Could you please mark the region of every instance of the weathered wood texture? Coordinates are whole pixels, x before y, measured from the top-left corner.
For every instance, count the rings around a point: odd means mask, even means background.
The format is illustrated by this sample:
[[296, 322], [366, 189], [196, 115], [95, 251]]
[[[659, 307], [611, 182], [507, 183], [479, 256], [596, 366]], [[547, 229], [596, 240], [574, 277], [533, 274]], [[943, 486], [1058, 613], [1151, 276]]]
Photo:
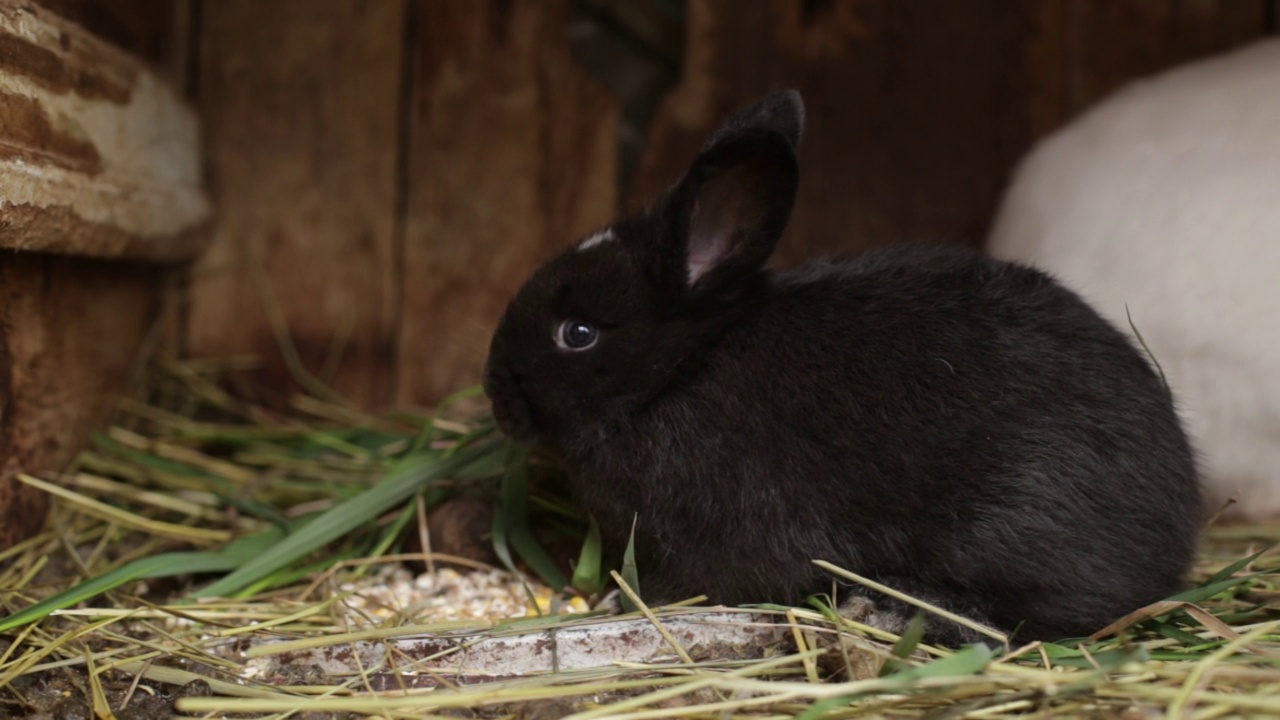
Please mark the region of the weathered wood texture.
[[15, 0], [0, 0], [0, 247], [89, 256], [170, 262], [191, 259], [201, 247], [199, 231], [210, 215], [210, 205], [202, 190], [196, 117], [175, 92], [135, 58], [45, 9]]
[[199, 248], [200, 227], [210, 212], [202, 192], [195, 115], [161, 77], [170, 70], [155, 70], [126, 52], [147, 45], [146, 53], [163, 68], [179, 67], [181, 38], [170, 38], [161, 45], [148, 44], [140, 38], [169, 37], [180, 3], [116, 2], [109, 15], [139, 34], [122, 33], [109, 44], [95, 34], [107, 15], [75, 13], [108, 0], [65, 0], [36, 4], [2, 0], [0, 8], [0, 234], [0, 550], [39, 528], [47, 498], [17, 481], [18, 472], [42, 475], [59, 471], [85, 442], [89, 429], [103, 422], [153, 324], [163, 271], [157, 266], [118, 262], [119, 257], [171, 263], [191, 257]]
[[155, 312], [157, 269], [151, 267], [0, 250], [0, 516], [0, 550], [40, 528], [47, 496], [18, 482], [16, 473], [40, 474], [60, 469], [82, 447], [91, 428], [101, 423], [113, 397], [122, 387]]
[[190, 355], [254, 352], [267, 363], [257, 380], [282, 392], [294, 388], [263, 302], [277, 306], [305, 369], [364, 407], [436, 402], [442, 395], [478, 380], [489, 333], [509, 294], [549, 249], [607, 219], [614, 205], [614, 104], [569, 58], [564, 31], [567, 0], [415, 3], [295, 0], [268, 3], [223, 0], [203, 5], [197, 90], [206, 128], [211, 181], [220, 213], [215, 245], [192, 272], [185, 338]]
[[706, 135], [730, 108], [774, 86], [796, 86], [805, 93], [811, 120], [802, 151], [803, 177], [793, 222], [780, 254], [784, 263], [826, 252], [845, 252], [904, 239], [924, 239], [976, 244], [984, 238], [990, 215], [1014, 163], [1035, 139], [1122, 82], [1171, 64], [1245, 42], [1265, 32], [1263, 0], [1176, 2], [1165, 0], [975, 0], [959, 3], [943, 0], [770, 0], [748, 14], [736, 0], [689, 0], [684, 79], [658, 112], [631, 201], [650, 197], [678, 175]]
[[282, 360], [270, 314], [278, 311], [306, 369], [361, 405], [380, 406], [390, 400], [398, 280], [396, 256], [397, 139], [404, 3], [349, 0], [221, 0], [203, 3], [196, 89], [205, 128], [209, 178], [220, 218], [212, 247], [191, 273], [186, 340], [188, 353], [199, 356], [254, 352], [267, 363], [257, 379], [267, 388], [288, 390], [291, 376]]
[[422, 3], [413, 42], [413, 94], [410, 113], [402, 304], [397, 365], [401, 403], [432, 404], [445, 394], [478, 382], [492, 329], [510, 296], [534, 267], [555, 249], [608, 220], [616, 207], [616, 102], [570, 58], [565, 33], [568, 0], [487, 0], [473, 3]]

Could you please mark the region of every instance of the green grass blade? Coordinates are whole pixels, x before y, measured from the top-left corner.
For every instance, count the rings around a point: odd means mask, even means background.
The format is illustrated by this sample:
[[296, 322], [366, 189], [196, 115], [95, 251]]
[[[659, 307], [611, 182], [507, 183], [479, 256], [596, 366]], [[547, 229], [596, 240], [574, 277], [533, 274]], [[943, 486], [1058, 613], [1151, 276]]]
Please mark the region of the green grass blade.
[[1229, 578], [1237, 572], [1247, 566], [1272, 549], [1275, 545], [1270, 545], [1251, 555], [1237, 561], [1225, 567], [1206, 580], [1201, 586], [1202, 587], [1216, 584]]
[[501, 564], [511, 573], [518, 576], [519, 572], [512, 554], [507, 532], [508, 522], [505, 516], [506, 511], [502, 505], [498, 504], [493, 509], [494, 513], [491, 534], [493, 550]]
[[[913, 683], [926, 678], [962, 677], [975, 675], [983, 671], [994, 656], [994, 651], [986, 645], [976, 644], [964, 648], [947, 657], [938, 659], [923, 665], [907, 668], [893, 673], [886, 678], [909, 688]], [[865, 696], [867, 693], [856, 693], [850, 695], [828, 698], [813, 704], [802, 713], [797, 715], [797, 719], [814, 720], [825, 716], [828, 712], [845, 706]], [[916, 616], [920, 621], [922, 635], [923, 633], [923, 619]]]
[[506, 542], [544, 583], [559, 592], [569, 586], [568, 580], [535, 537], [530, 527], [528, 483], [529, 467], [528, 461], [529, 449], [511, 443], [507, 456], [507, 468], [502, 481], [500, 499]]
[[199, 479], [215, 486], [209, 489], [223, 502], [248, 514], [281, 527], [288, 526], [288, 521], [274, 506], [242, 495], [240, 489], [226, 479], [204, 470], [182, 462], [161, 457], [127, 447], [102, 433], [93, 433], [91, 437], [92, 444], [102, 450], [114, 454], [143, 468], [162, 473]]
[[451, 475], [494, 450], [493, 444], [483, 444], [459, 452], [447, 458], [435, 454], [410, 456], [399, 462], [381, 482], [358, 495], [330, 509], [265, 552], [251, 559], [235, 571], [190, 596], [196, 598], [232, 595], [316, 551], [409, 498], [429, 483]]
[[[807, 597], [805, 601], [805, 605], [814, 609], [821, 613], [824, 618], [834, 623], [839, 624], [839, 614], [834, 603], [831, 595], [826, 593], [812, 595]], [[787, 609], [784, 605], [783, 609]]]
[[571, 582], [574, 589], [585, 594], [591, 595], [599, 593], [603, 588], [605, 584], [602, 543], [599, 527], [595, 519], [591, 517], [587, 534], [583, 543]]
[[142, 558], [111, 571], [87, 580], [49, 598], [33, 605], [0, 621], [0, 633], [42, 619], [54, 611], [68, 608], [132, 581], [145, 578], [170, 577], [209, 572], [224, 572], [232, 570], [265, 551], [284, 537], [284, 532], [277, 526], [262, 532], [233, 541], [219, 551], [169, 553]]
[[1186, 631], [1171, 623], [1165, 622], [1153, 622], [1154, 630], [1161, 635], [1165, 637], [1176, 641], [1188, 647], [1194, 647], [1203, 644], [1203, 640], [1197, 636]]
[[924, 618], [922, 614], [916, 613], [891, 650], [894, 659], [889, 659], [882, 668], [880, 673], [882, 677], [898, 672], [910, 669], [910, 665], [905, 662], [915, 650], [923, 639], [924, 631]]
[[536, 595], [516, 565], [511, 549], [508, 530], [510, 524], [507, 518], [508, 511], [500, 501], [493, 508], [494, 513], [491, 536], [493, 549], [500, 562], [510, 573], [521, 581], [522, 587], [530, 607], [541, 617], [541, 611], [538, 607]]
[[909, 682], [927, 678], [966, 676], [973, 675], [983, 670], [994, 657], [994, 651], [985, 644], [973, 644], [947, 657], [938, 659], [923, 665], [899, 672], [892, 675], [894, 679]]
[[[620, 573], [623, 579], [635, 593], [637, 597], [643, 598], [640, 587], [634, 548], [635, 540], [635, 526], [639, 516], [633, 519], [633, 523], [623, 557]], [[622, 607], [625, 612], [635, 612], [639, 610], [624, 592], [620, 597]]]
[[1216, 582], [1206, 584], [1200, 587], [1191, 589], [1167, 598], [1172, 601], [1180, 601], [1192, 603], [1199, 603], [1204, 601], [1261, 575], [1268, 574], [1269, 571], [1262, 571], [1248, 575], [1220, 580]]

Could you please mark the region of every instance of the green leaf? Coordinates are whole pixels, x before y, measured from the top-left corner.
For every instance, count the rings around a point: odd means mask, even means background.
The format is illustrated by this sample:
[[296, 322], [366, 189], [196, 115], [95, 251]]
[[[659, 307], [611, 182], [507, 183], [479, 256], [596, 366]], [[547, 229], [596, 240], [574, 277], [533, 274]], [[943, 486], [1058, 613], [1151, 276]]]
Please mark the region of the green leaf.
[[908, 683], [927, 678], [952, 677], [968, 676], [980, 672], [994, 656], [994, 651], [986, 645], [976, 644], [965, 647], [950, 656], [893, 674], [891, 678]]
[[1256, 553], [1247, 557], [1241, 559], [1225, 567], [1202, 583], [1201, 587], [1209, 586], [1223, 581], [1230, 577], [1272, 549], [1275, 545], [1269, 545]]
[[178, 552], [145, 557], [83, 582], [65, 591], [33, 605], [0, 621], [0, 633], [42, 619], [54, 611], [72, 607], [131, 581], [147, 578], [170, 577], [201, 573], [230, 571], [266, 551], [281, 540], [285, 534], [279, 527], [272, 528], [233, 541], [217, 552]]
[[360, 547], [349, 547], [332, 554], [327, 553], [321, 558], [314, 562], [295, 567], [288, 567], [275, 572], [243, 589], [238, 594], [242, 596], [253, 596], [275, 588], [288, 586], [325, 571], [337, 564], [356, 558], [367, 557], [367, 553], [360, 552]]
[[528, 491], [529, 466], [528, 461], [529, 449], [510, 443], [507, 456], [507, 469], [503, 478], [500, 496], [501, 516], [504, 522], [505, 540], [520, 557], [547, 585], [558, 592], [569, 586], [568, 580], [535, 537], [530, 526]]
[[527, 601], [532, 608], [541, 616], [541, 611], [536, 602], [536, 596], [532, 589], [524, 579], [524, 575], [518, 569], [512, 555], [508, 534], [509, 522], [507, 518], [507, 509], [499, 502], [494, 508], [492, 531], [492, 546], [496, 555], [501, 563], [511, 574], [520, 579]]
[[1184, 645], [1194, 647], [1203, 644], [1204, 640], [1196, 636], [1169, 622], [1161, 622], [1153, 621], [1155, 631], [1166, 638], [1172, 639]]
[[241, 489], [227, 479], [185, 463], [160, 457], [127, 447], [101, 433], [94, 433], [91, 438], [94, 445], [145, 468], [172, 475], [196, 478], [209, 482], [216, 487], [210, 489], [223, 503], [283, 528], [288, 525], [288, 520], [274, 507], [269, 504], [241, 495]]
[[511, 573], [518, 576], [519, 572], [511, 552], [507, 534], [508, 523], [505, 517], [505, 510], [499, 503], [494, 509], [491, 537], [493, 550], [502, 565]]
[[1261, 575], [1267, 574], [1267, 570], [1238, 577], [1230, 578], [1207, 584], [1172, 596], [1167, 600], [1194, 603], [1199, 603], [1209, 599], [1227, 590]]
[[322, 548], [329, 543], [408, 499], [419, 490], [464, 468], [493, 450], [493, 445], [487, 443], [466, 449], [446, 457], [433, 453], [408, 456], [396, 464], [387, 477], [371, 488], [317, 516], [314, 520], [218, 581], [193, 594], [193, 598], [227, 596], [238, 592]]
[[[633, 520], [633, 524], [624, 553], [620, 575], [637, 596], [643, 598], [641, 593], [634, 549], [635, 539], [635, 527], [638, 520], [638, 514]], [[626, 594], [622, 593], [620, 597], [621, 606], [625, 612], [636, 612], [638, 609]]]
[[603, 567], [603, 557], [602, 542], [598, 524], [594, 518], [590, 518], [588, 532], [581, 549], [571, 582], [574, 589], [585, 594], [592, 595], [600, 592], [605, 584], [605, 577]]
[[1053, 664], [1086, 669], [1100, 667], [1105, 671], [1115, 670], [1129, 662], [1148, 658], [1147, 653], [1142, 647], [1106, 649], [1095, 649], [1091, 647], [1087, 658], [1081, 649], [1068, 647], [1053, 643], [1045, 643], [1041, 646]]
[[907, 627], [893, 647], [891, 652], [895, 659], [890, 659], [884, 663], [879, 674], [883, 677], [899, 671], [909, 670], [911, 666], [905, 662], [915, 650], [923, 639], [924, 631], [924, 616], [918, 612], [911, 620]]
[[1046, 656], [1052, 660], [1075, 657], [1083, 657], [1083, 652], [1077, 647], [1067, 646], [1059, 643], [1043, 642], [1041, 646]]
[[805, 604], [819, 611], [827, 620], [837, 624], [841, 621], [838, 611], [835, 607], [834, 601], [832, 597], [825, 593], [808, 596]]
[[897, 657], [903, 659], [909, 658], [923, 638], [924, 630], [924, 619], [922, 614], [917, 613], [912, 619], [898, 641], [892, 649], [892, 654]]

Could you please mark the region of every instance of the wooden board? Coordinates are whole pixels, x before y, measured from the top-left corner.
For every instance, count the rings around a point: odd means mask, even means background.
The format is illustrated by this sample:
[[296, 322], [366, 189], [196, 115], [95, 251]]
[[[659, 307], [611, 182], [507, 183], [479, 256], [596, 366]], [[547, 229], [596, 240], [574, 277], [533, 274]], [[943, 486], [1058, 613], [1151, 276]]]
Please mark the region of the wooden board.
[[484, 0], [475, 2], [419, 3], [413, 43], [413, 94], [409, 117], [407, 192], [398, 368], [400, 403], [429, 405], [448, 393], [478, 383], [490, 336], [508, 299], [538, 263], [580, 235], [609, 220], [615, 205], [617, 107], [609, 94], [570, 59], [564, 30], [568, 0]]
[[973, 0], [961, 4], [947, 0], [772, 0], [749, 14], [734, 0], [689, 0], [684, 79], [658, 111], [630, 202], [633, 206], [659, 192], [681, 172], [706, 136], [729, 110], [775, 86], [795, 86], [805, 94], [811, 118], [802, 153], [802, 182], [793, 222], [780, 254], [783, 264], [819, 254], [842, 253], [904, 239], [980, 244], [1011, 169], [1032, 142], [1104, 93], [1138, 74], [1250, 40], [1264, 31], [1263, 2], [1170, 2], [1166, 0]]
[[0, 514], [0, 550], [36, 531], [43, 522], [46, 497], [17, 481], [17, 472], [41, 475], [59, 470], [85, 442], [90, 429], [100, 425], [133, 365], [140, 343], [151, 328], [156, 306], [156, 284], [160, 271], [148, 267], [0, 250]]
[[219, 222], [213, 246], [191, 273], [186, 337], [187, 350], [194, 357], [254, 352], [266, 362], [256, 379], [260, 386], [285, 394], [295, 387], [279, 351], [268, 309], [280, 315], [305, 368], [360, 405], [379, 406], [390, 402], [398, 279], [395, 243], [398, 111], [400, 103], [404, 3], [351, 0], [220, 0], [202, 3], [196, 93], [206, 130], [209, 179], [218, 204]]

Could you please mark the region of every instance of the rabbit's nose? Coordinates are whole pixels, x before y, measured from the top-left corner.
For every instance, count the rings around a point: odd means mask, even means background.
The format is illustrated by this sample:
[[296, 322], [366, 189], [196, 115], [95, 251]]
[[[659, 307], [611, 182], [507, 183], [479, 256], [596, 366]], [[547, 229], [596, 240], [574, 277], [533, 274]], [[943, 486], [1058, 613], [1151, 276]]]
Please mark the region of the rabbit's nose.
[[525, 379], [519, 374], [504, 365], [490, 367], [485, 376], [485, 390], [491, 401], [493, 415], [500, 429], [511, 438], [519, 440], [531, 439], [533, 422], [532, 413], [524, 387]]
[[493, 398], [496, 392], [501, 392], [501, 388], [510, 383], [509, 377], [510, 373], [505, 366], [505, 364], [490, 357], [484, 369], [482, 383], [484, 389], [487, 395]]
[[511, 368], [507, 363], [490, 361], [486, 367], [483, 378], [483, 386], [487, 395], [492, 399], [499, 395], [515, 393], [523, 394], [525, 381], [522, 375]]

